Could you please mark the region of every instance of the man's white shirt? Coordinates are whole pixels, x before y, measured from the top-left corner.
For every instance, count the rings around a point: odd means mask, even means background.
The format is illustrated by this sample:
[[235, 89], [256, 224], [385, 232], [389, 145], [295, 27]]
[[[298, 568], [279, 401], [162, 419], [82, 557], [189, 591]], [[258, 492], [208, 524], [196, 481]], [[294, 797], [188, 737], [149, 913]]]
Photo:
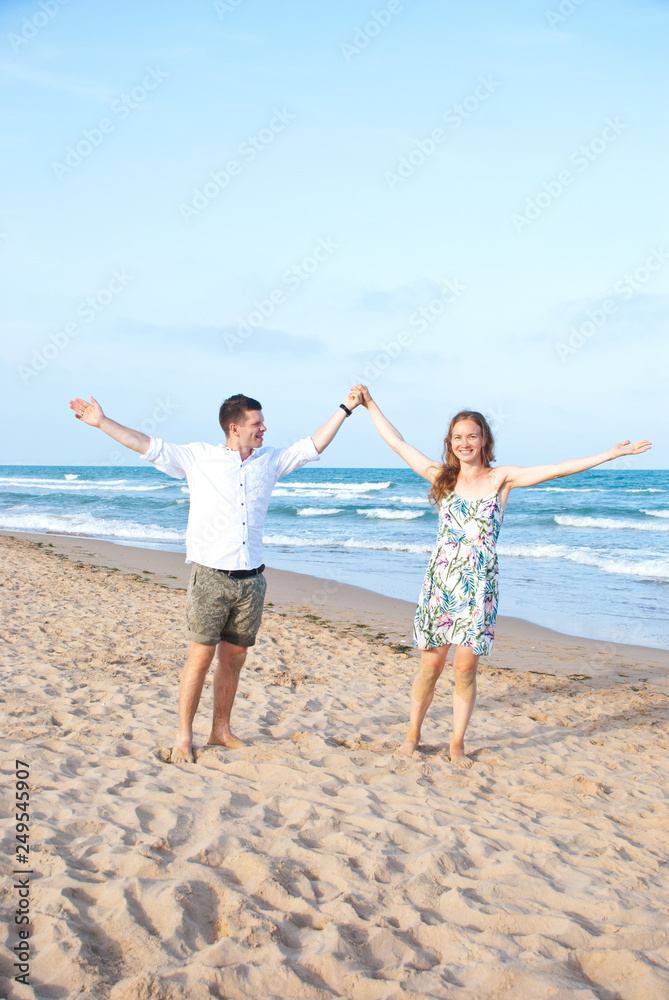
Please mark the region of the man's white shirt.
[[152, 437], [147, 451], [142, 457], [160, 470], [173, 477], [186, 479], [190, 490], [190, 508], [186, 537], [187, 561], [225, 570], [253, 569], [262, 564], [262, 540], [263, 526], [272, 491], [278, 479], [319, 458], [319, 454], [311, 438], [306, 438], [282, 449], [263, 448], [256, 450], [242, 463], [240, 453], [220, 444], [193, 443], [186, 445], [174, 445]]

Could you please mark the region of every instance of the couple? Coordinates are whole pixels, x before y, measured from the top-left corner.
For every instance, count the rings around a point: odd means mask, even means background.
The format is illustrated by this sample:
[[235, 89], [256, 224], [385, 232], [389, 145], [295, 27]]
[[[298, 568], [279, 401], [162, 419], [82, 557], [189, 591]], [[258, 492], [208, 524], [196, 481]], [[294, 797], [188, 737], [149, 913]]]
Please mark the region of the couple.
[[260, 402], [241, 393], [225, 400], [218, 413], [226, 444], [171, 445], [107, 419], [97, 401], [70, 400], [76, 418], [98, 428], [169, 475], [187, 479], [191, 494], [187, 533], [187, 561], [193, 563], [186, 601], [187, 634], [191, 645], [180, 683], [178, 731], [171, 757], [172, 763], [194, 763], [193, 723], [206, 675], [216, 653], [213, 721], [209, 744], [235, 749], [244, 745], [230, 730], [230, 716], [247, 648], [253, 645], [261, 622], [266, 585], [261, 560], [262, 527], [276, 481], [319, 457], [355, 408], [363, 404], [382, 438], [417, 474], [431, 483], [430, 498], [439, 511], [437, 543], [430, 558], [414, 621], [414, 644], [424, 651], [412, 689], [409, 731], [400, 752], [411, 756], [418, 746], [422, 723], [445, 665], [449, 646], [454, 644], [453, 728], [449, 754], [454, 765], [470, 766], [464, 750], [464, 735], [475, 704], [478, 659], [491, 652], [497, 608], [497, 573], [496, 542], [510, 490], [582, 472], [621, 456], [637, 455], [650, 449], [650, 441], [624, 442], [599, 455], [536, 467], [492, 466], [494, 442], [487, 420], [477, 411], [460, 411], [450, 422], [441, 462], [432, 460], [407, 443], [374, 402], [364, 384], [354, 386], [331, 418], [311, 436], [282, 449], [262, 448], [266, 430]]

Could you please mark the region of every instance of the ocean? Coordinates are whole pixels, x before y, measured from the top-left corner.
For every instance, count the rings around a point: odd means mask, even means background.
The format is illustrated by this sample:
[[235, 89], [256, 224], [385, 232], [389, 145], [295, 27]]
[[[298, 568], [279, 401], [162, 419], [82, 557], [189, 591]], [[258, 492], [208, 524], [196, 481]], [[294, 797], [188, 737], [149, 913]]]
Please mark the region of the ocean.
[[[498, 544], [500, 563], [500, 614], [512, 615], [569, 634], [669, 649], [669, 472], [596, 469], [569, 478], [511, 492]], [[354, 584], [390, 596], [415, 602], [436, 534], [437, 518], [426, 498], [428, 485], [408, 469], [332, 469], [309, 466], [281, 480], [275, 488], [265, 526], [264, 557], [267, 565]], [[139, 467], [0, 466], [0, 528], [13, 532], [50, 532], [88, 536], [139, 546], [183, 551], [189, 504], [188, 487], [146, 465]]]

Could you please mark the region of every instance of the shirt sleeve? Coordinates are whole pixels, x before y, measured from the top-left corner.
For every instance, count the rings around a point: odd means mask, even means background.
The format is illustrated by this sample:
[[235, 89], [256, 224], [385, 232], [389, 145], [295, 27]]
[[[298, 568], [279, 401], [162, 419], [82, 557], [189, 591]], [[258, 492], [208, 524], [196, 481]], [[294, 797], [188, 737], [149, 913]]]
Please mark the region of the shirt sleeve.
[[309, 462], [317, 461], [321, 458], [312, 439], [308, 437], [278, 451], [276, 455], [276, 479], [280, 478], [302, 467]]
[[161, 471], [175, 478], [183, 479], [187, 477], [188, 469], [195, 463], [194, 446], [190, 445], [183, 446], [167, 443], [159, 438], [151, 437], [149, 448], [141, 457], [149, 462]]

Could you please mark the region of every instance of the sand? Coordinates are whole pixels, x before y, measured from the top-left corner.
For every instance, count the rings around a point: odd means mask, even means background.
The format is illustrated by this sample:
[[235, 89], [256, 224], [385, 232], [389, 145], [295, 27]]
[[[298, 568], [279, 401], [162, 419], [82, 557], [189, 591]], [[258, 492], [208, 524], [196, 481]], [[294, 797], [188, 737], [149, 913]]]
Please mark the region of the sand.
[[[180, 1000], [184, 998], [298, 998], [512, 1000], [659, 1000], [669, 995], [667, 722], [669, 695], [667, 652], [577, 639], [510, 619], [502, 620], [493, 654], [481, 662], [478, 706], [467, 736], [473, 767], [464, 772], [449, 763], [450, 683], [445, 674], [423, 730], [425, 742], [412, 759], [392, 756], [405, 736], [409, 688], [418, 657], [406, 649], [413, 606], [341, 585], [271, 570], [265, 623], [243, 673], [232, 726], [250, 745], [238, 751], [203, 747], [209, 732], [212, 687], [208, 681], [196, 720], [197, 763], [178, 767], [166, 762], [176, 726], [176, 696], [183, 655], [184, 556], [53, 536], [0, 538], [2, 563], [0, 660], [5, 788], [16, 756], [31, 763], [32, 916], [30, 987], [10, 982], [7, 997]], [[1, 896], [3, 972], [17, 938], [11, 880], [4, 878]], [[14, 832], [13, 804], [3, 795], [4, 868], [10, 872]]]

